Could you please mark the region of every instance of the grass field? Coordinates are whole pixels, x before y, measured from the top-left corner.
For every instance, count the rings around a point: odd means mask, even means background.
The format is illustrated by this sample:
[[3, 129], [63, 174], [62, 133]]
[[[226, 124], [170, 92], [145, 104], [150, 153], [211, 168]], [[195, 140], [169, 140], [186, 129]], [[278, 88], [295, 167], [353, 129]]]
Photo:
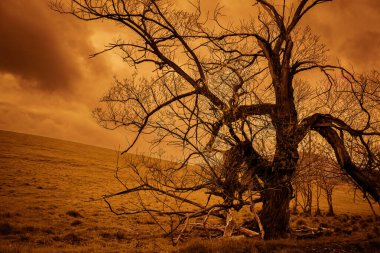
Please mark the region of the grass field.
[[[121, 186], [114, 178], [114, 170], [116, 162], [116, 151], [70, 142], [48, 138], [4, 131], [0, 132], [0, 252], [168, 252], [172, 251], [187, 252], [231, 252], [235, 249], [239, 252], [302, 252], [314, 249], [314, 252], [331, 252], [318, 250], [322, 243], [329, 245], [326, 249], [342, 250], [337, 252], [357, 252], [349, 250], [376, 250], [379, 245], [380, 225], [379, 220], [374, 219], [368, 204], [359, 197], [353, 202], [352, 192], [345, 186], [337, 188], [334, 197], [336, 217], [314, 217], [292, 216], [292, 227], [306, 226], [317, 227], [322, 224], [334, 231], [332, 235], [325, 235], [318, 239], [311, 239], [300, 240], [292, 239], [275, 242], [265, 243], [255, 239], [236, 239], [209, 241], [198, 238], [190, 238], [182, 245], [173, 248], [169, 239], [162, 237], [162, 233], [150, 217], [142, 215], [138, 216], [117, 216], [110, 212], [104, 202], [94, 200], [105, 194], [122, 190]], [[324, 201], [321, 208], [325, 207]]]

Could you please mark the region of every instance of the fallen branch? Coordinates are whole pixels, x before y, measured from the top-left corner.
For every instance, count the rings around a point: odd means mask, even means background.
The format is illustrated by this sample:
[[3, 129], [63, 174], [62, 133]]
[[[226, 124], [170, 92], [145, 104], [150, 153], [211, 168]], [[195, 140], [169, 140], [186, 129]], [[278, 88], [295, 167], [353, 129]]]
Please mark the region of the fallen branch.
[[261, 237], [261, 239], [264, 239], [265, 233], [263, 226], [259, 217], [256, 211], [255, 210], [254, 206], [255, 202], [252, 199], [252, 194], [250, 194], [251, 198], [251, 203], [250, 210], [254, 215], [255, 218], [259, 226]]
[[184, 226], [180, 232], [176, 239], [173, 240], [173, 244], [174, 246], [177, 245], [183, 234], [186, 230], [187, 226], [188, 228], [189, 220], [190, 220], [188, 216], [185, 221]]
[[223, 237], [227, 238], [230, 237], [231, 237], [236, 225], [233, 219], [233, 218], [230, 208], [227, 212], [226, 226], [225, 227]]
[[251, 230], [243, 227], [240, 227], [238, 228], [239, 232], [248, 237], [253, 237], [260, 236], [260, 233]]

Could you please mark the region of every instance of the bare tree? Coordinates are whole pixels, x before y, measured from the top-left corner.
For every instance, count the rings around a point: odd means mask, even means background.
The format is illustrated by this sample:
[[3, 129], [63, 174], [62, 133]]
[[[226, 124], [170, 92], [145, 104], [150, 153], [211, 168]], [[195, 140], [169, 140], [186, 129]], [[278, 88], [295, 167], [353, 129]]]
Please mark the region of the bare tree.
[[318, 172], [316, 179], [316, 183], [319, 188], [324, 191], [326, 198], [328, 206], [328, 210], [326, 214], [328, 216], [333, 216], [335, 215], [333, 207], [333, 192], [336, 187], [341, 184], [345, 181], [344, 175], [339, 170], [339, 166], [336, 161], [332, 160], [329, 156], [325, 155], [323, 161], [322, 166]]
[[312, 211], [313, 195], [313, 187], [315, 167], [314, 161], [311, 159], [316, 156], [311, 157], [311, 155], [307, 154], [307, 158], [301, 155], [300, 163], [299, 163], [297, 171], [292, 181], [292, 185], [294, 189], [294, 196], [295, 194], [294, 201], [293, 212], [297, 214], [297, 206], [301, 207], [303, 213], [306, 214], [311, 215]]
[[315, 177], [316, 173], [320, 167], [320, 157], [316, 154], [314, 146], [311, 137], [311, 132], [309, 132], [308, 137], [301, 144], [302, 153], [298, 162], [297, 170], [294, 175], [292, 181], [292, 185], [295, 190], [295, 195], [294, 202], [293, 210], [295, 214], [297, 206], [298, 204], [302, 209], [303, 213], [310, 215], [312, 214], [313, 194], [313, 185], [315, 182]]
[[[243, 205], [250, 205], [259, 200], [263, 203], [260, 219], [266, 239], [280, 238], [289, 231], [289, 204], [293, 194], [291, 181], [296, 172], [299, 155], [298, 146], [310, 131], [315, 131], [332, 146], [339, 166], [363, 190], [379, 202], [379, 186], [363, 172], [351, 157], [346, 147], [345, 134], [357, 138], [365, 151], [364, 155], [371, 164], [371, 151], [367, 143], [369, 137], [378, 136], [377, 123], [373, 116], [379, 92], [377, 88], [369, 90], [361, 78], [342, 67], [326, 64], [325, 47], [309, 29], [300, 27], [300, 20], [314, 8], [332, 0], [299, 0], [285, 6], [283, 1], [255, 0], [252, 8], [259, 14], [254, 18], [245, 20], [236, 25], [222, 21], [218, 7], [212, 17], [205, 21], [199, 3], [194, 5], [194, 12], [180, 11], [172, 0], [72, 0], [68, 7], [56, 2], [52, 7], [59, 12], [72, 14], [83, 20], [108, 20], [120, 25], [136, 35], [136, 39], [111, 43], [103, 52], [119, 49], [125, 61], [135, 67], [144, 64], [153, 69], [152, 79], [134, 77], [117, 83], [102, 100], [106, 107], [95, 111], [99, 124], [110, 129], [123, 127], [136, 132], [136, 137], [128, 149], [122, 153], [127, 153], [144, 134], [155, 138], [153, 144], [168, 143], [182, 147], [185, 157], [175, 172], [184, 170], [179, 183], [161, 171], [152, 171], [154, 176], [141, 176], [138, 186], [131, 188], [126, 184], [126, 190], [118, 195], [134, 192], [154, 192], [187, 204], [195, 208], [189, 211], [161, 212], [162, 214], [183, 216], [183, 224], [187, 224], [191, 217], [214, 215], [227, 218], [221, 211], [239, 210]], [[294, 85], [299, 74], [310, 70], [320, 70], [326, 79], [324, 87], [318, 87], [308, 106], [320, 112], [311, 114], [298, 113], [294, 94]], [[346, 120], [329, 108], [329, 94], [336, 96], [343, 93], [353, 101], [351, 108], [357, 112], [356, 117]], [[222, 202], [211, 205], [200, 205], [185, 197], [179, 197], [171, 192], [182, 193], [201, 189], [210, 197], [222, 198]], [[189, 170], [188, 163], [199, 163], [196, 171]], [[184, 180], [183, 176], [188, 172], [193, 174], [192, 180]], [[338, 85], [343, 89], [338, 93], [333, 89]], [[145, 207], [146, 212], [154, 212]]]

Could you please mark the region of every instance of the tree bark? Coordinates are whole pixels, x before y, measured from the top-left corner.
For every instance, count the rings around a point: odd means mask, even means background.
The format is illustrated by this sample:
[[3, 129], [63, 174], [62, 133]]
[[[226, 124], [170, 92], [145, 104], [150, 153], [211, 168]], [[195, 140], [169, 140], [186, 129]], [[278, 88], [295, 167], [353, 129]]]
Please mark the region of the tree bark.
[[[261, 219], [265, 233], [264, 240], [273, 239], [286, 238], [289, 232], [290, 212], [290, 201], [293, 195], [293, 189], [291, 184], [291, 180], [296, 170], [299, 156], [297, 148], [298, 147], [298, 143], [294, 141], [294, 137], [292, 134], [293, 124], [284, 124], [285, 120], [276, 121], [275, 125], [277, 129], [276, 144], [276, 150], [272, 165], [272, 172], [270, 177], [266, 182], [262, 198], [263, 200], [263, 207], [261, 215]], [[296, 118], [296, 115], [294, 115], [290, 112], [291, 117]]]
[[332, 190], [326, 190], [326, 193], [328, 205], [328, 209], [327, 216], [334, 216], [335, 214], [333, 208], [332, 192]]
[[264, 240], [271, 239], [284, 238], [289, 231], [290, 211], [289, 206], [292, 194], [292, 189], [290, 183], [284, 183], [277, 185], [271, 185], [265, 190], [263, 198], [263, 206], [261, 214], [261, 220], [265, 233]]
[[321, 190], [317, 182], [316, 187], [316, 209], [315, 216], [321, 216], [322, 212], [321, 214], [320, 203], [320, 194]]

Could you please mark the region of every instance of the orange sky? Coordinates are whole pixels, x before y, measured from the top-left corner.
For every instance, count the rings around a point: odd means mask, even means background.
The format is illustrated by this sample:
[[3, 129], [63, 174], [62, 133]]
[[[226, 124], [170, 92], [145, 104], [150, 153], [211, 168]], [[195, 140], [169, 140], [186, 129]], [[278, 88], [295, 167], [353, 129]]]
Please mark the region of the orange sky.
[[[0, 129], [35, 134], [113, 148], [117, 148], [119, 144], [124, 147], [129, 133], [124, 131], [115, 132], [103, 129], [97, 125], [91, 114], [92, 109], [98, 104], [98, 100], [111, 84], [114, 76], [121, 77], [131, 74], [127, 66], [122, 63], [114, 52], [91, 59], [87, 56], [125, 32], [107, 23], [95, 23], [79, 21], [72, 17], [58, 14], [50, 10], [47, 6], [48, 0], [0, 0]], [[380, 0], [334, 0], [336, 1], [319, 6], [305, 18], [303, 24], [308, 24], [316, 34], [319, 34], [330, 50], [330, 58], [335, 61], [338, 57], [342, 63], [352, 65], [358, 70], [380, 69]], [[232, 17], [242, 17], [251, 13], [250, 4], [253, 0], [238, 1], [234, 0], [221, 0], [225, 13]]]

